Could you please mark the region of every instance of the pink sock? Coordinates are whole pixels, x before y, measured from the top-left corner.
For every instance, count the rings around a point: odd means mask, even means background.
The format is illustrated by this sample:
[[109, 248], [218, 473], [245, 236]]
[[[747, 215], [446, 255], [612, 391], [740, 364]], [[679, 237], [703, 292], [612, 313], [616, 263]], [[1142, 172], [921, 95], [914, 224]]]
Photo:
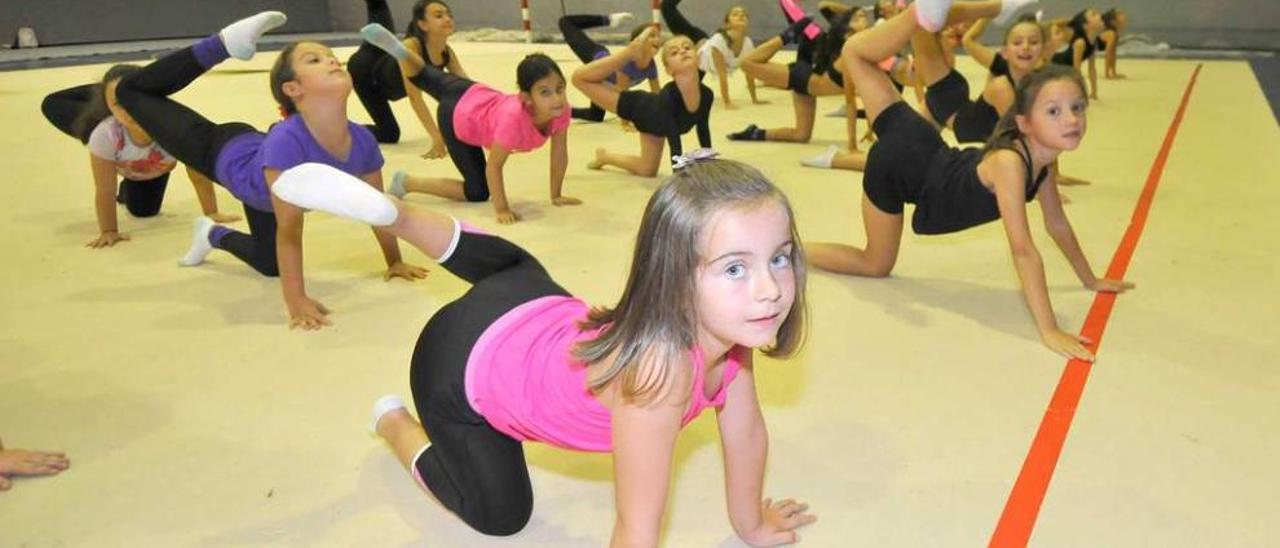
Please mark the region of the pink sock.
[[[789, 21], [793, 22], [805, 17], [805, 13], [795, 2], [795, 0], [779, 0], [779, 5]], [[811, 23], [805, 28], [804, 33], [810, 40], [815, 39], [821, 33], [821, 29], [815, 24]]]

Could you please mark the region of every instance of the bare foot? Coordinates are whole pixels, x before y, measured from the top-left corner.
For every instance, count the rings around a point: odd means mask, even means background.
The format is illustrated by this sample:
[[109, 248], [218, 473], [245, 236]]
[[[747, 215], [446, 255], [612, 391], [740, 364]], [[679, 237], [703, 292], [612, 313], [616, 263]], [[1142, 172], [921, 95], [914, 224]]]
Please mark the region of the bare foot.
[[11, 487], [12, 483], [9, 478], [15, 476], [34, 476], [55, 475], [69, 468], [70, 462], [64, 453], [15, 449], [10, 450], [0, 449], [0, 491], [7, 490]]
[[599, 170], [603, 168], [605, 164], [602, 158], [606, 152], [606, 149], [602, 148], [597, 148], [595, 152], [595, 159], [587, 164], [587, 168], [593, 170]]

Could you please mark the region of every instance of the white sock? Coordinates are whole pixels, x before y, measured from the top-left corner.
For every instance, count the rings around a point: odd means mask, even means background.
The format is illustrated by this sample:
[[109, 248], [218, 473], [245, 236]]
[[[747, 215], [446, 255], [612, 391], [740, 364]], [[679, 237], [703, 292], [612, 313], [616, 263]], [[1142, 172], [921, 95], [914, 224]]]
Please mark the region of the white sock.
[[931, 32], [936, 32], [942, 29], [945, 25], [952, 0], [916, 0], [915, 4], [917, 21], [922, 29]]
[[826, 115], [828, 117], [843, 117], [847, 116], [847, 103], [842, 103], [837, 109], [831, 112]]
[[328, 165], [316, 163], [303, 163], [284, 171], [271, 187], [272, 192], [283, 201], [303, 208], [323, 211], [342, 217], [361, 221], [374, 226], [386, 226], [392, 224], [398, 216], [398, 209], [386, 196], [358, 178]]
[[200, 216], [195, 219], [193, 229], [191, 245], [186, 255], [179, 260], [179, 266], [196, 266], [202, 263], [213, 248], [209, 240], [210, 233], [215, 224], [213, 220], [205, 216]]
[[222, 29], [219, 34], [229, 54], [237, 59], [248, 60], [254, 56], [257, 42], [264, 33], [286, 23], [287, 18], [284, 13], [277, 11], [265, 11], [252, 16], [235, 22]]
[[634, 17], [631, 13], [625, 12], [616, 12], [608, 15], [610, 28], [616, 28], [630, 22]]
[[383, 396], [375, 401], [372, 411], [371, 420], [369, 427], [371, 433], [377, 433], [377, 425], [381, 418], [386, 414], [393, 411], [406, 408], [404, 401], [397, 395], [389, 394]]
[[399, 199], [403, 199], [407, 193], [407, 190], [405, 186], [405, 181], [408, 175], [406, 172], [401, 170], [394, 173], [391, 182], [388, 186], [387, 193]]
[[812, 158], [802, 160], [802, 164], [809, 167], [831, 169], [834, 158], [839, 151], [838, 147], [831, 145], [820, 154]]
[[1000, 14], [992, 20], [998, 25], [1005, 26], [1009, 24], [1018, 11], [1025, 6], [1036, 3], [1039, 0], [1002, 0], [1002, 5]]
[[398, 60], [403, 60], [408, 57], [409, 52], [395, 35], [390, 31], [381, 25], [376, 23], [370, 23], [362, 28], [360, 32], [365, 41], [383, 50]]

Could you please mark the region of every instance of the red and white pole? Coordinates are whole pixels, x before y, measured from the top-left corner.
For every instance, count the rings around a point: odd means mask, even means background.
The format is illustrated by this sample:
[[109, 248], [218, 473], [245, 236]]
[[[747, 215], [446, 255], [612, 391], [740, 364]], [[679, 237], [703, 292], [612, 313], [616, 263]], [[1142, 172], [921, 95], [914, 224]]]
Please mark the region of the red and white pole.
[[661, 24], [661, 14], [660, 12], [661, 0], [651, 0], [652, 17], [653, 23], [659, 25]]
[[529, 0], [521, 0], [521, 7], [523, 23], [523, 28], [525, 35], [525, 43], [532, 43], [532, 39], [531, 20], [529, 6]]

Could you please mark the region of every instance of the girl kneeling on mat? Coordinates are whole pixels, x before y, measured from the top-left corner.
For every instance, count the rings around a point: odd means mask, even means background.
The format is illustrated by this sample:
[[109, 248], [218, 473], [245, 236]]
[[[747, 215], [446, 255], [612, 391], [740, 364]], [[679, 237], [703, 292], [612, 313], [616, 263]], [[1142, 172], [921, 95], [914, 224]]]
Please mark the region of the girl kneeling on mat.
[[1003, 222], [1021, 284], [1044, 345], [1069, 357], [1091, 360], [1094, 356], [1081, 344], [1089, 342], [1059, 328], [1051, 306], [1042, 260], [1031, 237], [1025, 204], [1038, 197], [1047, 231], [1071, 264], [1082, 285], [1094, 291], [1119, 292], [1133, 287], [1132, 283], [1096, 277], [1078, 243], [1063, 209], [1056, 185], [1049, 179], [1049, 167], [1063, 151], [1076, 149], [1085, 133], [1087, 100], [1079, 74], [1068, 68], [1048, 67], [1033, 72], [1020, 83], [1012, 107], [1005, 113], [986, 148], [961, 150], [947, 147], [933, 125], [908, 106], [875, 63], [909, 42], [918, 27], [934, 32], [946, 23], [951, 0], [919, 0], [897, 16], [848, 40], [842, 57], [864, 101], [868, 119], [880, 138], [868, 153], [862, 210], [867, 240], [865, 248], [826, 243], [808, 244], [811, 263], [818, 268], [846, 274], [880, 277], [889, 275], [896, 261], [902, 233], [904, 203], [916, 204], [911, 227], [918, 234], [939, 234], [955, 232], [999, 219]]
[[555, 206], [582, 204], [580, 200], [560, 194], [568, 163], [567, 134], [571, 114], [565, 93], [565, 80], [557, 64], [544, 54], [529, 54], [517, 67], [518, 94], [505, 94], [484, 85], [444, 72], [424, 63], [421, 57], [408, 50], [384, 27], [372, 23], [360, 31], [366, 40], [398, 59], [405, 75], [439, 102], [438, 122], [451, 158], [464, 179], [411, 177], [402, 172], [397, 172], [388, 191], [400, 198], [408, 192], [422, 192], [458, 201], [480, 202], [492, 199], [497, 219], [502, 224], [515, 223], [520, 217], [509, 206], [505, 190], [504, 167], [510, 153], [531, 151], [552, 140], [550, 198]]
[[733, 161], [695, 161], [680, 169], [653, 194], [642, 218], [627, 286], [617, 306], [592, 308], [559, 286], [539, 260], [508, 240], [475, 231], [449, 217], [391, 200], [328, 166], [302, 166], [311, 172], [284, 175], [272, 191], [301, 207], [334, 211], [383, 228], [412, 244], [473, 286], [462, 298], [442, 307], [428, 322], [418, 340], [409, 370], [417, 420], [394, 395], [380, 399], [374, 408], [374, 427], [415, 480], [443, 505], [477, 531], [491, 535], [512, 535], [526, 526], [533, 509], [533, 495], [522, 443], [535, 440], [571, 450], [613, 453], [617, 514], [612, 541], [615, 546], [657, 546], [668, 499], [676, 441], [681, 429], [707, 408], [716, 409], [723, 452], [729, 520], [738, 536], [755, 547], [795, 542], [795, 529], [816, 519], [801, 502], [763, 498], [768, 439], [754, 383], [753, 348], [775, 357], [791, 356], [801, 343], [804, 326], [805, 264], [786, 197], [755, 169]]
[[[382, 189], [381, 169], [383, 159], [373, 136], [367, 129], [346, 119], [346, 107], [352, 80], [328, 47], [315, 42], [294, 42], [283, 49], [270, 73], [271, 91], [286, 118], [264, 134], [245, 123], [216, 124], [169, 98], [226, 58], [251, 59], [256, 50], [256, 42], [265, 31], [285, 23], [283, 12], [264, 12], [232, 24], [221, 31], [124, 77], [116, 90], [121, 105], [156, 141], [182, 162], [220, 184], [243, 203], [250, 234], [243, 234], [202, 217], [196, 219], [191, 248], [179, 264], [190, 266], [199, 265], [214, 248], [226, 250], [265, 276], [279, 276], [291, 326], [314, 330], [330, 323], [324, 306], [307, 295], [303, 275], [302, 246], [303, 210], [271, 198], [268, 188], [282, 172], [305, 162], [322, 162], [359, 177], [371, 187]], [[399, 277], [411, 280], [425, 277], [426, 270], [402, 262], [395, 238], [374, 230], [388, 268], [384, 278]]]

